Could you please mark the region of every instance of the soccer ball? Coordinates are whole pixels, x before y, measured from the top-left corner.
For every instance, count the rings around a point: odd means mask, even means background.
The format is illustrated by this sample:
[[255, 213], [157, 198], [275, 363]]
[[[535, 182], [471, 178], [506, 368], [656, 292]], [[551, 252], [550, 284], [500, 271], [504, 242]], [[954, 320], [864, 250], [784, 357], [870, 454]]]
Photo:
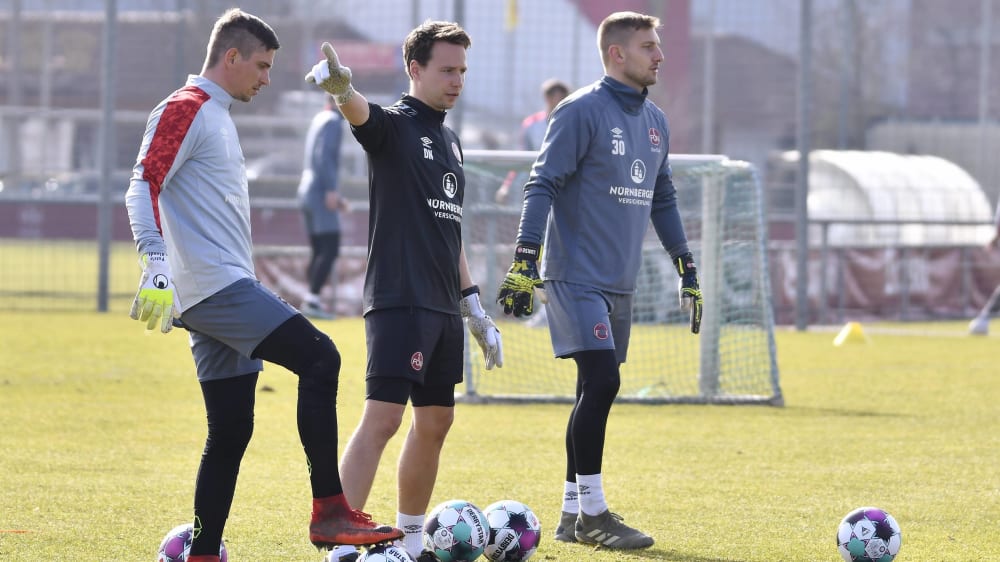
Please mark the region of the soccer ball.
[[535, 553], [541, 539], [541, 527], [540, 522], [532, 510], [522, 503], [514, 500], [502, 500], [489, 505], [484, 511], [490, 530], [490, 537], [484, 552], [487, 559], [494, 562], [522, 562], [528, 559]]
[[365, 552], [358, 558], [357, 562], [414, 562], [405, 549], [389, 544], [383, 544], [372, 547]]
[[840, 523], [837, 534], [838, 551], [846, 562], [891, 562], [899, 552], [901, 545], [901, 531], [896, 521], [891, 515], [876, 507], [862, 507], [849, 512]]
[[[194, 536], [193, 523], [187, 523], [176, 526], [167, 533], [160, 545], [158, 551], [157, 562], [186, 562], [189, 556]], [[220, 548], [219, 553], [221, 562], [228, 562], [228, 554], [224, 542], [220, 542]]]
[[490, 528], [482, 511], [473, 504], [464, 500], [449, 500], [438, 505], [431, 511], [425, 522], [423, 539], [425, 548], [434, 552], [442, 562], [471, 562], [482, 555], [490, 534]]

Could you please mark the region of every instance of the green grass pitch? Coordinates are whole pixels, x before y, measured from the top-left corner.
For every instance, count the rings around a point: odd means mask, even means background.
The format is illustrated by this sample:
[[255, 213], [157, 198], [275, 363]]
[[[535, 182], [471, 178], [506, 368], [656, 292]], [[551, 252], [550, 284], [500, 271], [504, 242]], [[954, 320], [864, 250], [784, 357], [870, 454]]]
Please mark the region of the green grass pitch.
[[[1000, 380], [997, 339], [965, 337], [962, 324], [950, 323], [888, 331], [866, 325], [871, 343], [833, 347], [834, 332], [778, 332], [777, 349], [786, 406], [617, 405], [612, 411], [604, 465], [605, 489], [612, 508], [658, 540], [651, 550], [621, 553], [553, 542], [563, 478], [563, 437], [568, 405], [459, 405], [432, 504], [459, 497], [483, 507], [497, 499], [514, 498], [532, 507], [542, 520], [544, 536], [535, 561], [638, 560], [702, 562], [838, 561], [833, 535], [841, 517], [856, 506], [877, 505], [895, 515], [903, 531], [902, 561], [1000, 561]], [[148, 336], [126, 316], [127, 302], [115, 302], [112, 314], [0, 312], [0, 561], [69, 560], [152, 561], [163, 533], [190, 518], [194, 477], [204, 439], [204, 413], [184, 332]], [[305, 536], [310, 506], [306, 468], [295, 430], [295, 378], [280, 368], [268, 364], [261, 378], [257, 401], [255, 435], [245, 457], [226, 538], [232, 561], [321, 561]], [[339, 400], [341, 448], [359, 419], [363, 393], [364, 331], [359, 318], [318, 323], [338, 343], [344, 358]], [[367, 509], [380, 521], [394, 519], [395, 462], [401, 440], [397, 435], [387, 451]], [[518, 349], [507, 345], [505, 355], [514, 359]]]
[[[4, 309], [27, 311], [52, 310], [64, 311], [69, 310], [87, 311], [96, 309], [100, 264], [97, 244], [92, 241], [52, 241], [0, 239], [0, 297]], [[125, 242], [110, 243], [108, 254], [108, 278], [109, 306], [122, 307], [127, 311], [136, 290], [141, 271], [134, 244]]]

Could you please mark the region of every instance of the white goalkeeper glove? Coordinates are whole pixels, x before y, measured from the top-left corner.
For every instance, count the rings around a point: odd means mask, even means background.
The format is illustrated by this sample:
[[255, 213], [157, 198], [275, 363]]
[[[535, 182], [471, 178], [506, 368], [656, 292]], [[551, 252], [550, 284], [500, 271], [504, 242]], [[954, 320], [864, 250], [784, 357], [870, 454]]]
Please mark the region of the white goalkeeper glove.
[[131, 307], [130, 318], [146, 323], [146, 330], [151, 333], [159, 323], [161, 332], [168, 333], [172, 328], [172, 323], [175, 313], [174, 303], [175, 295], [171, 272], [164, 253], [152, 252], [143, 255], [139, 261], [143, 271], [140, 281], [139, 288]]
[[340, 64], [337, 53], [328, 42], [324, 42], [321, 47], [326, 59], [318, 62], [304, 77], [307, 82], [314, 83], [334, 97], [338, 105], [345, 105], [355, 93], [351, 82], [352, 74], [350, 68]]
[[494, 367], [503, 367], [503, 353], [501, 336], [499, 331], [491, 317], [484, 312], [479, 296], [479, 288], [475, 285], [462, 291], [463, 297], [460, 302], [461, 315], [465, 318], [470, 332], [479, 345], [485, 358], [487, 371]]

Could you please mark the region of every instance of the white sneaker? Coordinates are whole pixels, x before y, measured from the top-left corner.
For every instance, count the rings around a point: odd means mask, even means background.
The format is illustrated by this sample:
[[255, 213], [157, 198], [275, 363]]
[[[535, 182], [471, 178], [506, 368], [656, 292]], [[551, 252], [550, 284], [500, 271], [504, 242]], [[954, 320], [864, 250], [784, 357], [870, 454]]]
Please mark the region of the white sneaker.
[[973, 335], [988, 335], [989, 329], [989, 318], [984, 316], [977, 316], [969, 323], [969, 333]]

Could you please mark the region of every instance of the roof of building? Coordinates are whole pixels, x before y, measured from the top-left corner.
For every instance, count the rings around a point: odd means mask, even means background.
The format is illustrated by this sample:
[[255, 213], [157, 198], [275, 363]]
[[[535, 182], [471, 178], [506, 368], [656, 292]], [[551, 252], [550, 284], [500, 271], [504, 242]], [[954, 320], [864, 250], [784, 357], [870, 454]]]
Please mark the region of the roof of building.
[[[811, 153], [808, 206], [810, 220], [830, 220], [915, 221], [914, 223], [873, 225], [863, 224], [831, 224], [828, 236], [828, 242], [834, 245], [924, 245], [981, 244], [988, 241], [995, 229], [988, 224], [926, 224], [930, 222], [978, 223], [992, 221], [993, 213], [989, 200], [978, 182], [963, 169], [949, 160], [935, 156], [902, 154], [880, 151], [858, 151], [816, 150]], [[798, 152], [791, 151], [785, 154], [788, 160], [797, 162]]]

